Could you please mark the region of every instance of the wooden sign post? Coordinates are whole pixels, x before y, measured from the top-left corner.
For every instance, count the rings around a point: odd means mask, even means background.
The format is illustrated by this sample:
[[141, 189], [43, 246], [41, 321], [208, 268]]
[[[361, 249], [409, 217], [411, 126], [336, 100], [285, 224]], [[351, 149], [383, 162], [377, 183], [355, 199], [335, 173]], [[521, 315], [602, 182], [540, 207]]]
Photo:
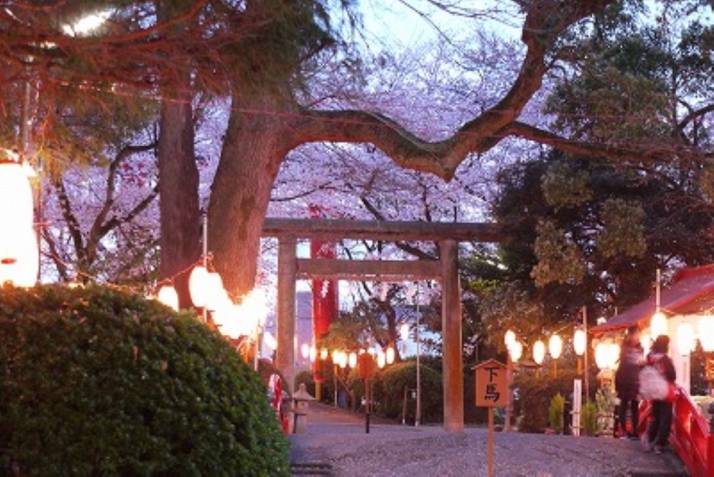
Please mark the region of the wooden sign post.
[[506, 365], [495, 360], [491, 359], [479, 364], [475, 368], [475, 384], [476, 394], [475, 399], [477, 407], [484, 407], [488, 408], [488, 427], [487, 450], [487, 476], [493, 477], [494, 457], [494, 434], [493, 407], [503, 407], [508, 405], [508, 396], [507, 369]]

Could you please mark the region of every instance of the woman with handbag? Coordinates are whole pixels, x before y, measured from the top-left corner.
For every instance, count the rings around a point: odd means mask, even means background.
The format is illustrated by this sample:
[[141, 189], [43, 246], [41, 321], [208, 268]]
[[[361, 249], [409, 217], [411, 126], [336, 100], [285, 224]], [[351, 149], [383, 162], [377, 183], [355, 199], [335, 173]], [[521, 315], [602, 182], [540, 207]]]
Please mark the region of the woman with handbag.
[[668, 442], [672, 420], [672, 402], [675, 396], [675, 384], [676, 374], [673, 363], [668, 355], [669, 337], [665, 335], [660, 335], [655, 340], [647, 357], [647, 364], [640, 373], [640, 393], [643, 398], [651, 400], [651, 419], [648, 430], [643, 439], [643, 445], [647, 451], [655, 450], [658, 455], [662, 453]]
[[[639, 385], [639, 373], [644, 361], [643, 349], [640, 343], [640, 329], [636, 326], [631, 326], [628, 330], [621, 347], [619, 366], [615, 375], [615, 387], [620, 403], [618, 409], [618, 419], [622, 436], [638, 440], [637, 434], [639, 405], [638, 397]], [[626, 424], [628, 410], [630, 414], [631, 429], [628, 433]]]

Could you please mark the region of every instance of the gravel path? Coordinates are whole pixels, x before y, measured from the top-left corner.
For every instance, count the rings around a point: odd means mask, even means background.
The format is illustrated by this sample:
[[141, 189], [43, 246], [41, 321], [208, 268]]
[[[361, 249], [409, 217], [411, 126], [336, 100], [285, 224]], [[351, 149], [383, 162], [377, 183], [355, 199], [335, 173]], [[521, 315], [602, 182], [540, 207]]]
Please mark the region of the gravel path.
[[[340, 412], [324, 405], [311, 405], [307, 434], [291, 436], [293, 462], [324, 462], [332, 464], [335, 475], [349, 477], [388, 476], [485, 476], [486, 429], [469, 427], [464, 434], [448, 434], [433, 426], [413, 427], [383, 424], [373, 425], [370, 434], [364, 434], [364, 418]], [[625, 476], [637, 471], [644, 475], [677, 475], [681, 470], [671, 463], [673, 459], [641, 451], [639, 443], [615, 439], [528, 434], [512, 432], [495, 434], [495, 474], [499, 476]]]

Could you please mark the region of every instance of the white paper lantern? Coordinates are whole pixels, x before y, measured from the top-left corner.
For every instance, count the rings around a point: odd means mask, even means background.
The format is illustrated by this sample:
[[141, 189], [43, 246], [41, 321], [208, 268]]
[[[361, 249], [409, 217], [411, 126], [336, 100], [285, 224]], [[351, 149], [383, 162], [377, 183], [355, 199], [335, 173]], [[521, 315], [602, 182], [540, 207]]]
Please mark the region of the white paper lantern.
[[314, 345], [310, 347], [309, 356], [310, 361], [313, 362], [316, 360], [317, 356], [317, 350], [315, 346]]
[[379, 368], [383, 368], [384, 367], [386, 363], [386, 359], [385, 354], [384, 352], [380, 350], [377, 354], [377, 364]]
[[523, 344], [519, 341], [514, 341], [510, 347], [509, 352], [511, 361], [515, 363], [518, 362], [522, 355], [523, 349]]
[[599, 342], [595, 348], [595, 361], [598, 368], [602, 370], [609, 368], [609, 344], [604, 342]]
[[533, 359], [536, 364], [541, 365], [543, 362], [545, 357], [546, 351], [545, 345], [543, 341], [539, 340], [534, 343], [533, 348]]
[[608, 345], [607, 350], [608, 367], [613, 370], [617, 367], [619, 359], [621, 349], [619, 344], [613, 342]]
[[208, 275], [209, 273], [205, 267], [201, 266], [195, 266], [191, 272], [189, 279], [189, 290], [192, 302], [195, 306], [200, 308], [205, 307], [209, 296], [209, 284]]
[[20, 163], [14, 162], [0, 161], [0, 220], [5, 231], [31, 230], [33, 225], [34, 210], [32, 188], [28, 178], [28, 171]]
[[555, 334], [550, 337], [549, 342], [549, 353], [553, 359], [558, 359], [561, 355], [563, 347], [563, 343], [562, 339], [559, 335]]
[[574, 333], [573, 340], [573, 347], [576, 355], [581, 356], [585, 353], [587, 345], [587, 337], [586, 332], [582, 329], [576, 329]]
[[307, 343], [303, 343], [301, 346], [301, 354], [303, 358], [304, 359], [308, 359], [310, 354], [310, 348], [308, 344]]
[[322, 360], [326, 360], [328, 357], [328, 350], [324, 348], [320, 350], [320, 359]]
[[389, 346], [386, 350], [385, 356], [386, 362], [386, 364], [390, 364], [394, 363], [395, 357], [395, 351], [393, 347]]
[[699, 339], [702, 347], [705, 352], [714, 352], [714, 316], [710, 315], [706, 315], [708, 316], [703, 316], [699, 319], [698, 326]]
[[349, 361], [348, 363], [351, 368], [355, 368], [357, 365], [357, 354], [353, 352], [349, 354]]
[[695, 334], [693, 326], [689, 323], [684, 322], [680, 324], [677, 329], [677, 344], [678, 350], [681, 355], [688, 355], [694, 350], [695, 346]]
[[178, 312], [179, 306], [179, 300], [178, 295], [174, 287], [170, 285], [162, 285], [157, 294], [157, 300], [167, 306]]
[[504, 342], [506, 346], [507, 349], [511, 347], [512, 345], [516, 340], [516, 336], [515, 332], [509, 329], [510, 330], [507, 330], [504, 336]]
[[668, 335], [668, 321], [666, 315], [660, 311], [657, 311], [652, 317], [650, 323], [650, 333], [654, 340], [661, 335]]
[[241, 302], [243, 308], [243, 312], [253, 328], [263, 324], [269, 312], [269, 308], [267, 302], [264, 292], [260, 288], [255, 288], [248, 293]]
[[218, 309], [218, 307], [225, 304], [226, 300], [230, 300], [226, 291], [223, 286], [222, 280], [219, 274], [214, 272], [208, 272], [204, 280], [206, 296], [205, 299], [205, 307], [209, 310], [213, 311]]
[[[263, 342], [269, 349], [273, 350], [277, 349], [277, 341], [273, 335], [269, 332], [265, 332], [263, 336]], [[327, 350], [322, 350], [325, 351]]]
[[641, 333], [640, 338], [640, 345], [641, 345], [643, 349], [643, 353], [645, 356], [649, 354], [652, 343], [652, 339], [650, 334], [646, 333]]

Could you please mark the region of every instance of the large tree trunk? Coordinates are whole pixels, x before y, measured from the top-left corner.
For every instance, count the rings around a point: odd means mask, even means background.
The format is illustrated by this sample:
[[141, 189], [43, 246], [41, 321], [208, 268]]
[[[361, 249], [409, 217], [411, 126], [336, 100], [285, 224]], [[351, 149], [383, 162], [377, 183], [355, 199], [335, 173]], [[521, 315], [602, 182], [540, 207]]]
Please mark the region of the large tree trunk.
[[174, 283], [178, 293], [181, 308], [191, 306], [187, 283], [188, 272], [181, 273], [200, 257], [200, 218], [198, 189], [199, 177], [194, 154], [194, 131], [191, 98], [186, 96], [182, 101], [164, 101], [161, 107], [160, 132], [158, 148], [159, 168], [159, 187], [161, 226], [160, 248], [161, 252], [160, 277], [165, 278], [175, 277]]
[[254, 285], [259, 255], [262, 226], [269, 202], [272, 187], [281, 162], [288, 151], [285, 139], [284, 124], [279, 115], [243, 114], [238, 111], [279, 111], [288, 101], [280, 100], [280, 95], [268, 92], [262, 96], [253, 89], [253, 94], [244, 93], [247, 88], [241, 88], [233, 96], [233, 105], [220, 161], [212, 187], [209, 215], [209, 244], [215, 258], [214, 262], [223, 279], [226, 288], [235, 298], [249, 291]]

